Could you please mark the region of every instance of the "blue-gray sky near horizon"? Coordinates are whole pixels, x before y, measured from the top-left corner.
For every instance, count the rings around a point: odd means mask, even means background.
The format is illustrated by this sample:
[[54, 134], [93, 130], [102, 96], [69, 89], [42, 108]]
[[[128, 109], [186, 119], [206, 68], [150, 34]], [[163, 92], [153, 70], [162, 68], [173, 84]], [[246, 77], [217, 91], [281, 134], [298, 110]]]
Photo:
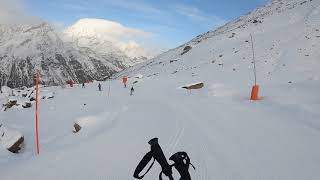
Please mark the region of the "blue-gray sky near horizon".
[[[166, 49], [173, 48], [192, 39], [193, 37], [218, 27], [229, 21], [247, 13], [256, 8], [265, 5], [269, 0], [54, 0], [50, 1], [44, 0], [15, 0], [23, 4], [24, 11], [31, 15], [39, 17], [44, 20], [61, 27], [66, 27], [73, 24], [78, 20], [82, 18], [96, 18], [105, 19], [117, 22], [127, 27], [138, 29], [154, 34], [150, 41], [156, 42], [157, 46]], [[1, 1], [10, 1], [8, 0], [0, 0]]]

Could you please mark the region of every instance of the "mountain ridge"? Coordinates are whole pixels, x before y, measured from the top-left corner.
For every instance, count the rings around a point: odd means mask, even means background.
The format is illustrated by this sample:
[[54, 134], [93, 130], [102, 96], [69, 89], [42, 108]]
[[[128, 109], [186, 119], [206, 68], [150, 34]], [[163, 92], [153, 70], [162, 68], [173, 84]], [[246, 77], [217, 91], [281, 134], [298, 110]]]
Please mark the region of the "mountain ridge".
[[[67, 80], [72, 80], [76, 83], [80, 83], [95, 80], [102, 80], [111, 75], [146, 59], [131, 60], [123, 53], [119, 50], [112, 52], [113, 46], [111, 42], [103, 51], [108, 53], [102, 53], [97, 49], [77, 46], [77, 41], [72, 42], [66, 41], [64, 35], [59, 34], [47, 23], [42, 23], [38, 25], [23, 25], [1, 24], [0, 29], [0, 84], [15, 88], [25, 86], [29, 87], [34, 85], [34, 75], [38, 70], [40, 73], [40, 83], [47, 85], [61, 85], [65, 84]], [[126, 63], [130, 61], [129, 65]], [[98, 41], [96, 43], [102, 43]]]

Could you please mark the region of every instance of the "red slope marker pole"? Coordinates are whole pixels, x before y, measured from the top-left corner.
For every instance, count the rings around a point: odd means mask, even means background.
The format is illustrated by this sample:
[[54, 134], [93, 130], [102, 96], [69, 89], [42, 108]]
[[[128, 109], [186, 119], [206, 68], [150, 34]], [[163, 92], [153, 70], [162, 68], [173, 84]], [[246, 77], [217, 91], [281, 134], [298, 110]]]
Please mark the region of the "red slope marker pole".
[[37, 71], [36, 78], [36, 151], [39, 156], [40, 151], [38, 150], [40, 149], [39, 146], [39, 139], [38, 124], [38, 90], [39, 92], [38, 85], [39, 78], [39, 74]]

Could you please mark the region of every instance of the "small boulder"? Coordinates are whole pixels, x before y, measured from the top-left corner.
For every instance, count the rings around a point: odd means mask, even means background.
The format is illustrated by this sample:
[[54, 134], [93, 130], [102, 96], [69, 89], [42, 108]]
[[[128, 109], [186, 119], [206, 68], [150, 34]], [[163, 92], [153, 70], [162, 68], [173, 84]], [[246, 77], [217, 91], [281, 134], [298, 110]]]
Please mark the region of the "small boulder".
[[174, 74], [178, 72], [176, 69], [174, 72], [171, 73]]
[[32, 106], [31, 102], [25, 102], [25, 104], [21, 106], [24, 108], [31, 108]]
[[186, 46], [185, 48], [184, 46], [183, 52], [180, 54], [183, 55], [192, 49], [192, 47], [190, 46]]
[[78, 123], [74, 123], [74, 130], [71, 132], [76, 133], [78, 133], [81, 129], [82, 128]]
[[139, 79], [143, 79], [145, 77], [141, 74], [137, 74], [136, 76], [135, 74], [135, 78]]
[[3, 106], [5, 107], [4, 111], [6, 111], [6, 110], [11, 108], [16, 105], [17, 105], [17, 100], [9, 100], [6, 105], [5, 103]]
[[200, 82], [202, 83], [197, 83], [184, 86], [182, 88], [189, 90], [194, 89], [200, 89], [204, 87], [204, 83]]
[[257, 23], [262, 23], [262, 21], [260, 20], [255, 19], [255, 21], [254, 19], [252, 23], [256, 24]]
[[231, 36], [228, 37], [231, 38], [235, 37], [236, 33], [232, 33]]
[[54, 98], [54, 94], [55, 93], [51, 92], [47, 94], [42, 97], [42, 99], [50, 99]]
[[6, 106], [8, 107], [6, 108], [10, 108], [17, 104], [17, 100], [9, 100], [9, 101]]
[[24, 141], [24, 137], [21, 133], [17, 131], [6, 127], [2, 125], [0, 127], [0, 144], [4, 147], [9, 151], [13, 153], [19, 153], [19, 151], [20, 151]]
[[10, 152], [15, 153], [19, 153], [19, 152], [21, 149], [21, 147], [24, 141], [24, 137], [22, 136], [20, 136], [18, 140], [16, 140], [14, 144], [8, 148], [7, 148]]

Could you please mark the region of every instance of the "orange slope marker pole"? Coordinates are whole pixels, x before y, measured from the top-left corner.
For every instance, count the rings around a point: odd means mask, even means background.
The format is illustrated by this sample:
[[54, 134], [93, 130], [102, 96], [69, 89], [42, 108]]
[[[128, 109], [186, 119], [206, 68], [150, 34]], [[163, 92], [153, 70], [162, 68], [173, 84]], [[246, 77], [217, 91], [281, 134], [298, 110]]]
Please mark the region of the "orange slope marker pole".
[[258, 96], [259, 90], [259, 85], [254, 85], [252, 88], [251, 94], [251, 98], [250, 99], [255, 101], [258, 100], [259, 100], [259, 94]]
[[38, 93], [39, 89], [38, 85], [39, 79], [39, 72], [37, 72], [36, 77], [36, 152], [39, 156], [40, 151], [39, 144], [39, 138], [38, 123]]
[[122, 78], [122, 79], [124, 86], [125, 87], [126, 87], [128, 79], [126, 76]]
[[251, 40], [252, 50], [253, 56], [254, 72], [254, 86], [252, 87], [251, 96], [250, 100], [257, 101], [255, 100], [259, 100], [259, 85], [257, 85], [256, 69], [256, 64], [255, 57], [254, 48], [252, 34], [250, 34]]

